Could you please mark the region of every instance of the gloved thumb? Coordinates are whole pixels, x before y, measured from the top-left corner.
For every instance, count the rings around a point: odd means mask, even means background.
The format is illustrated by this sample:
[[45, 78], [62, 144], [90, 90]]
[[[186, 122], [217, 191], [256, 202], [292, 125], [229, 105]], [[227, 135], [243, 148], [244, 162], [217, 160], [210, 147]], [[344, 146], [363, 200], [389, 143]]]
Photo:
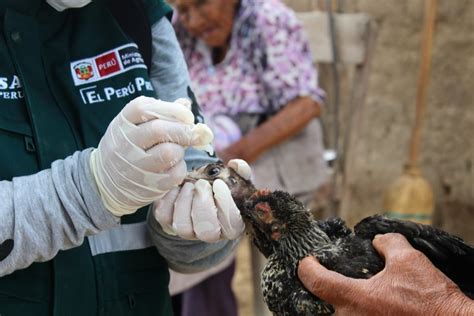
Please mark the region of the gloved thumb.
[[244, 160], [240, 159], [230, 159], [226, 166], [232, 169], [243, 178], [246, 180], [250, 180], [252, 175], [251, 168], [248, 163]]

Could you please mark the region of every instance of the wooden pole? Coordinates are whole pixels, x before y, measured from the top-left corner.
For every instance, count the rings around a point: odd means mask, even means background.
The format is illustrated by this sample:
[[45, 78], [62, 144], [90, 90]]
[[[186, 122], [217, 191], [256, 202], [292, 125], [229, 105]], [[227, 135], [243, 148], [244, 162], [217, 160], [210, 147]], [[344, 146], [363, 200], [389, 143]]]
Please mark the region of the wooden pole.
[[426, 0], [424, 26], [423, 31], [421, 63], [420, 68], [416, 100], [416, 110], [414, 126], [412, 130], [408, 163], [408, 167], [416, 167], [418, 164], [419, 150], [421, 142], [421, 134], [422, 124], [424, 120], [426, 111], [426, 101], [431, 65], [432, 54], [431, 54], [434, 30], [436, 15], [436, 9], [437, 5], [436, 0]]
[[408, 160], [403, 173], [391, 186], [385, 196], [384, 201], [384, 206], [389, 216], [415, 221], [427, 224], [431, 223], [434, 206], [433, 190], [427, 180], [422, 177], [418, 162], [421, 140], [421, 131], [426, 111], [426, 99], [431, 66], [431, 54], [436, 13], [436, 0], [425, 0], [424, 23], [422, 34], [422, 52], [417, 90], [415, 119], [412, 130], [410, 141]]

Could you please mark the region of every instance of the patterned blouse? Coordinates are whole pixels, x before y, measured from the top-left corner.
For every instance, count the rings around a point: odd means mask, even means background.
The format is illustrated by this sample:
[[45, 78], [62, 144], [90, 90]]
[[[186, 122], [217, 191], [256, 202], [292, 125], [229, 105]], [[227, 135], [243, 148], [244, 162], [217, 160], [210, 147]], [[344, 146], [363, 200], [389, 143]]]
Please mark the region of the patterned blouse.
[[[192, 83], [200, 105], [212, 128], [214, 118], [221, 116], [228, 118], [214, 120], [223, 122], [242, 113], [259, 113], [272, 114], [294, 99], [301, 96], [310, 96], [321, 104], [324, 93], [318, 86], [317, 73], [313, 66], [308, 43], [301, 24], [290, 9], [278, 0], [242, 0], [235, 18], [229, 48], [223, 61], [216, 65], [212, 63], [211, 52], [204, 42], [191, 36], [176, 19], [175, 27], [189, 70]], [[223, 127], [222, 133], [236, 134], [235, 128], [231, 126]], [[237, 140], [239, 135], [230, 136], [229, 142]], [[219, 134], [215, 140], [219, 142]]]

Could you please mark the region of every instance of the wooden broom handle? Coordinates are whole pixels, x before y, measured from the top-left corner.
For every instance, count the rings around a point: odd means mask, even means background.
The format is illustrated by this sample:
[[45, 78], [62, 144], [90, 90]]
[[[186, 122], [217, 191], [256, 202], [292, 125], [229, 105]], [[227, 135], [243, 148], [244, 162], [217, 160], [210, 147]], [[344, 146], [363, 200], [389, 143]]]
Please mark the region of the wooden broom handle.
[[426, 111], [426, 98], [429, 78], [431, 67], [431, 54], [434, 30], [436, 15], [436, 0], [425, 0], [424, 24], [422, 36], [423, 36], [422, 43], [422, 52], [419, 77], [417, 90], [415, 122], [412, 131], [410, 144], [409, 165], [413, 167], [417, 165], [419, 150], [421, 139], [421, 127]]

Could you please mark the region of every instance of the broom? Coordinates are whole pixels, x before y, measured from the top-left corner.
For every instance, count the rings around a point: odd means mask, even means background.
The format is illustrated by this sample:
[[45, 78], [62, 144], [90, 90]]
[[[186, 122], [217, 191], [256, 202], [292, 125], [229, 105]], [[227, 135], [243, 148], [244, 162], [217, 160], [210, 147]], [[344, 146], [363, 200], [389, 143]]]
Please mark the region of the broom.
[[426, 0], [425, 5], [424, 22], [421, 63], [417, 90], [415, 122], [412, 129], [409, 154], [407, 163], [405, 164], [403, 174], [397, 179], [392, 184], [386, 193], [384, 199], [384, 207], [389, 217], [394, 217], [406, 220], [410, 220], [430, 225], [432, 217], [434, 205], [433, 192], [431, 187], [427, 180], [424, 179], [419, 168], [418, 158], [421, 139], [421, 127], [425, 114], [427, 89], [431, 63], [431, 53], [436, 13], [436, 0]]

